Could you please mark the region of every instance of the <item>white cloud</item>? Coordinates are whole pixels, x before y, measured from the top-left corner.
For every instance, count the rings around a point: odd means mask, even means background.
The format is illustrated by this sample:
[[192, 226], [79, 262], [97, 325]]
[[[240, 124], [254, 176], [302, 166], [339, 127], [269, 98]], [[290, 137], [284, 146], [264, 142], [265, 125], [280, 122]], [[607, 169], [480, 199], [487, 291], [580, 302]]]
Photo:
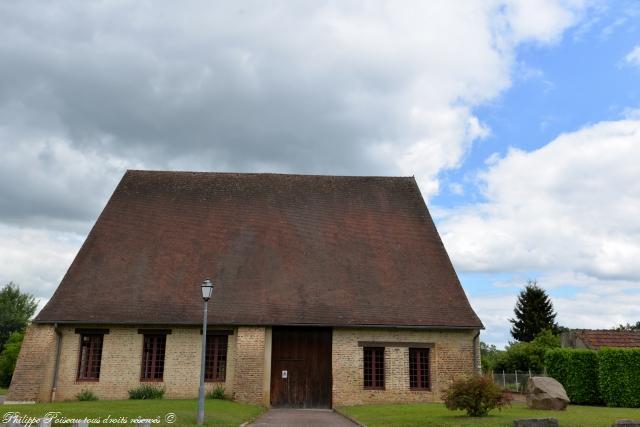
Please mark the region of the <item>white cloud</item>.
[[[630, 118], [617, 121], [601, 122], [570, 133], [563, 134], [541, 148], [530, 152], [512, 149], [502, 158], [493, 157], [478, 179], [486, 201], [450, 211], [440, 211], [439, 228], [446, 246], [458, 270], [462, 272], [510, 272], [519, 278], [507, 286], [520, 287], [524, 282], [521, 276], [533, 271], [543, 272], [539, 279], [542, 286], [559, 295], [555, 300], [561, 323], [571, 327], [611, 327], [624, 321], [634, 321], [640, 318], [638, 302], [640, 297], [640, 157], [640, 120]], [[492, 332], [505, 339], [508, 327], [504, 320], [512, 315], [513, 303], [504, 305], [498, 297], [476, 298], [481, 318], [496, 329]], [[568, 285], [579, 289], [574, 297], [565, 297], [562, 288]]]
[[21, 289], [32, 293], [45, 302], [50, 297], [70, 265], [84, 238], [82, 234], [70, 232], [53, 232], [40, 229], [11, 227], [0, 224], [0, 286], [12, 281], [20, 285]]
[[553, 43], [580, 17], [581, 3], [548, 0], [542, 1], [445, 2], [305, 3], [275, 2], [266, 9], [262, 3], [157, 2], [73, 3], [44, 7], [40, 2], [23, 2], [0, 5], [0, 105], [7, 120], [4, 124], [13, 144], [29, 145], [15, 119], [50, 136], [69, 140], [80, 151], [92, 150], [154, 167], [193, 166], [206, 169], [249, 170], [267, 165], [280, 171], [328, 173], [397, 174], [416, 175], [427, 197], [439, 191], [439, 172], [459, 166], [471, 143], [489, 132], [474, 114], [473, 108], [496, 97], [510, 85], [516, 47], [523, 42]]
[[548, 42], [557, 42], [560, 35], [556, 28], [566, 28], [574, 23], [584, 7], [584, 1], [574, 1], [558, 2], [551, 0], [525, 1], [514, 0], [509, 2], [507, 8], [507, 16], [512, 26], [515, 37], [520, 40], [528, 40]]
[[629, 278], [640, 281], [640, 264], [634, 261], [640, 258], [640, 168], [640, 120], [621, 120], [600, 123], [572, 133], [563, 134], [545, 146], [530, 153], [512, 148], [504, 158], [492, 162], [479, 178], [487, 201], [449, 212], [440, 224], [444, 239], [458, 267], [465, 271], [521, 271], [534, 270], [557, 271], [574, 270], [602, 279]]
[[[3, 278], [16, 281], [42, 297], [56, 285], [76, 246], [60, 243], [60, 233], [83, 233], [95, 218], [126, 167], [314, 173], [416, 175], [426, 198], [439, 192], [441, 172], [460, 166], [474, 141], [491, 133], [474, 113], [474, 108], [495, 99], [510, 86], [520, 43], [555, 43], [581, 16], [581, 4], [562, 1], [467, 1], [365, 2], [205, 2], [77, 2], [47, 3], [27, 1], [0, 3], [0, 251]], [[617, 245], [603, 252], [603, 266], [607, 258], [626, 248]]]
[[640, 67], [640, 45], [636, 45], [625, 57], [625, 60], [627, 63], [636, 67]]

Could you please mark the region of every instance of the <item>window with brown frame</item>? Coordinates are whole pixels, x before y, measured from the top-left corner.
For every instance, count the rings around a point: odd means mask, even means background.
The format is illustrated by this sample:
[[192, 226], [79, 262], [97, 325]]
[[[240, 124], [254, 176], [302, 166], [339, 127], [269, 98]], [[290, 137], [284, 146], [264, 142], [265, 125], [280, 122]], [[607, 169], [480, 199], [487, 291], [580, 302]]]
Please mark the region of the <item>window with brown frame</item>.
[[430, 390], [429, 373], [429, 348], [409, 348], [409, 366], [410, 388], [417, 390]]
[[141, 381], [162, 381], [163, 377], [164, 363], [165, 356], [166, 336], [165, 334], [145, 334], [143, 341]]
[[385, 389], [385, 384], [384, 379], [385, 375], [384, 366], [384, 347], [363, 347], [364, 355], [364, 389]]
[[205, 370], [205, 381], [217, 382], [221, 382], [225, 381], [226, 373], [227, 349], [228, 341], [227, 335], [208, 335], [206, 345]]
[[77, 380], [82, 381], [98, 381], [100, 374], [101, 355], [102, 351], [103, 338], [103, 334], [81, 334], [80, 339], [80, 348], [77, 375]]

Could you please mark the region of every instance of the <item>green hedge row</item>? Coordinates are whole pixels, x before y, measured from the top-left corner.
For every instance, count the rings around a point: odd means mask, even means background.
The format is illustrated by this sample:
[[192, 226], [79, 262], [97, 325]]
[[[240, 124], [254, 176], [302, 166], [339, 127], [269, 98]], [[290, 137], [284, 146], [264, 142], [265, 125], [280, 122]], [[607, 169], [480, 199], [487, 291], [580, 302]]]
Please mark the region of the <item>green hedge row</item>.
[[577, 349], [555, 349], [547, 351], [545, 358], [545, 364], [548, 375], [559, 381], [564, 387], [572, 403], [581, 404], [594, 405], [602, 403], [601, 393], [600, 395], [598, 380], [599, 376], [598, 365], [598, 355], [596, 351]]
[[603, 398], [608, 406], [623, 407], [640, 407], [640, 349], [602, 349], [599, 353], [599, 382]]
[[606, 348], [597, 352], [589, 350], [577, 349], [555, 349], [547, 351], [545, 355], [545, 365], [548, 375], [559, 381], [564, 387], [571, 401], [577, 404], [600, 404], [604, 402], [609, 406], [622, 407], [640, 407], [640, 349], [610, 349]]

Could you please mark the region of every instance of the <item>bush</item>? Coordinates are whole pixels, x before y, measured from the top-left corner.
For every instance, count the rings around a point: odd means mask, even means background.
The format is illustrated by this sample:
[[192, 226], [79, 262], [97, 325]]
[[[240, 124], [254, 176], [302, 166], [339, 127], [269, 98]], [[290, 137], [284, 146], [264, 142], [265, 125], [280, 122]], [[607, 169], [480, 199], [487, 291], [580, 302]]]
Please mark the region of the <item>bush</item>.
[[496, 346], [487, 344], [481, 341], [480, 344], [481, 361], [482, 371], [486, 373], [494, 370], [496, 366], [497, 361], [500, 356], [505, 351], [498, 350]]
[[166, 390], [162, 387], [157, 387], [153, 385], [147, 384], [143, 384], [128, 391], [130, 399], [139, 400], [162, 399]]
[[546, 352], [551, 349], [560, 348], [560, 338], [549, 330], [544, 330], [537, 335], [533, 341], [529, 342], [518, 342], [510, 344], [505, 351], [499, 354], [495, 363], [495, 371], [499, 372], [503, 371], [512, 372], [516, 370], [523, 371], [531, 370], [535, 372], [541, 372], [544, 368], [544, 360]]
[[563, 385], [572, 403], [581, 404], [589, 404], [594, 405], [602, 403], [602, 399], [599, 388], [598, 373], [598, 355], [595, 351], [580, 349], [554, 349], [547, 351], [545, 358], [545, 365], [548, 375], [554, 378]]
[[600, 350], [599, 355], [598, 378], [603, 399], [608, 406], [621, 407], [640, 407], [640, 349], [612, 349], [606, 348]]
[[22, 343], [24, 336], [23, 332], [15, 331], [10, 335], [8, 340], [4, 346], [4, 348], [0, 354], [0, 387], [7, 388], [9, 387], [16, 364]]
[[76, 399], [79, 401], [96, 401], [99, 399], [98, 398], [92, 391], [88, 390], [85, 389], [76, 395]]
[[496, 408], [500, 409], [505, 406], [510, 404], [511, 398], [510, 394], [505, 393], [487, 376], [474, 376], [469, 378], [454, 381], [448, 389], [444, 391], [445, 396], [444, 401], [446, 407], [451, 410], [465, 410], [467, 415], [476, 417], [485, 416], [492, 410]]
[[207, 398], [211, 399], [215, 399], [222, 400], [226, 398], [225, 394], [225, 390], [223, 386], [219, 385], [207, 393]]

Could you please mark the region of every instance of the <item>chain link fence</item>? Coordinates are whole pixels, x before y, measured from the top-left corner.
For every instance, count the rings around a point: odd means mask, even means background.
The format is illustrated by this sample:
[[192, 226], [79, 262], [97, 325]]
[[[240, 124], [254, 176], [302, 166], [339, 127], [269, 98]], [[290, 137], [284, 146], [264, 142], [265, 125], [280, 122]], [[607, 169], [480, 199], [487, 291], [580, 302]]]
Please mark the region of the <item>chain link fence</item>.
[[500, 372], [490, 372], [494, 383], [504, 389], [514, 392], [525, 392], [526, 386], [529, 378], [533, 376], [547, 376], [546, 372], [519, 371], [518, 370], [509, 372], [504, 371]]

